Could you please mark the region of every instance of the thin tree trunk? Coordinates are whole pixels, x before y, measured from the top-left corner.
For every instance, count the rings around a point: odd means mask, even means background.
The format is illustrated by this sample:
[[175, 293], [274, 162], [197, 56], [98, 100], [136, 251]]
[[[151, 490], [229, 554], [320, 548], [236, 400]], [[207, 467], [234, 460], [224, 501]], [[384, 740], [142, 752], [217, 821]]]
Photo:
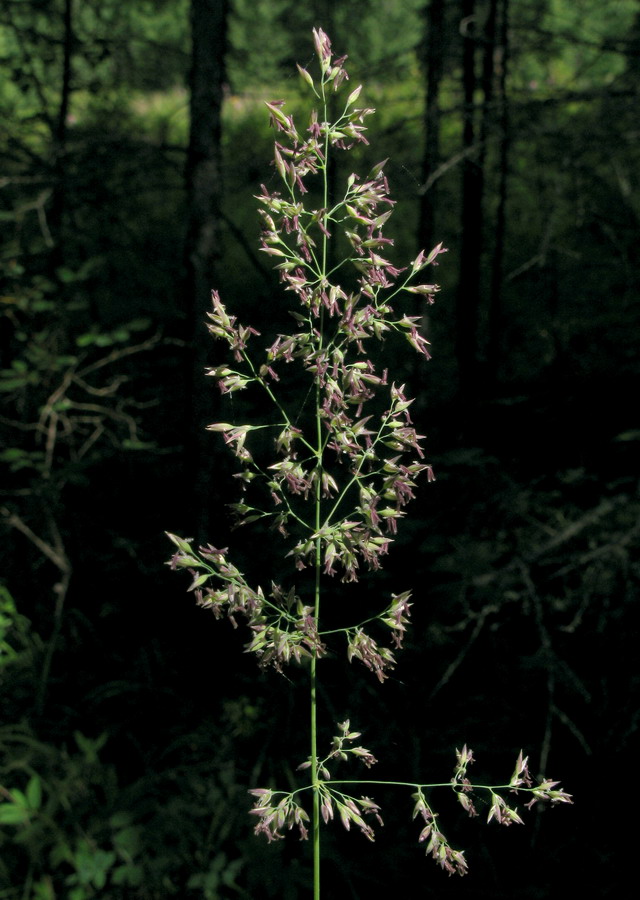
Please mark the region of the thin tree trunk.
[[60, 101], [56, 118], [52, 125], [53, 165], [53, 188], [48, 219], [48, 227], [54, 243], [49, 261], [50, 268], [53, 273], [64, 261], [63, 253], [64, 237], [62, 232], [66, 203], [66, 172], [67, 162], [66, 158], [68, 121], [72, 88], [72, 62], [75, 40], [73, 29], [73, 0], [65, 0], [63, 15], [63, 52], [60, 95]]
[[420, 192], [419, 233], [419, 245], [429, 250], [436, 242], [437, 180], [435, 176], [440, 162], [440, 89], [443, 73], [444, 51], [444, 0], [431, 0], [426, 12], [426, 32], [424, 69], [426, 76], [426, 98], [424, 120], [424, 129], [425, 139], [422, 172], [422, 184]]
[[[462, 0], [464, 120], [463, 137], [463, 151], [465, 158], [463, 175], [461, 266], [460, 289], [458, 299], [457, 350], [460, 378], [460, 393], [463, 406], [472, 407], [488, 385], [481, 376], [491, 377], [490, 359], [495, 358], [495, 342], [499, 308], [505, 220], [507, 151], [505, 85], [506, 0], [489, 0], [484, 28], [477, 41], [471, 29], [475, 27], [475, 0]], [[485, 248], [485, 216], [484, 203], [486, 172], [489, 146], [497, 135], [500, 142], [497, 160], [499, 175], [497, 219], [492, 230], [493, 239], [489, 291], [489, 318], [493, 316], [486, 347], [486, 366], [481, 370], [479, 325], [482, 300], [482, 261]], [[476, 80], [475, 55], [481, 39], [483, 50], [480, 83]], [[479, 86], [482, 94], [482, 105], [478, 110], [474, 103], [476, 91]]]
[[475, 95], [477, 84], [476, 67], [475, 0], [461, 0], [463, 115], [463, 152], [461, 226], [460, 276], [456, 306], [456, 353], [459, 377], [459, 394], [463, 408], [473, 406], [477, 394], [478, 340], [482, 238], [482, 213], [483, 175], [476, 146], [477, 128], [475, 120]]
[[500, 138], [499, 165], [498, 204], [496, 215], [494, 249], [493, 253], [489, 307], [489, 333], [487, 351], [487, 361], [488, 377], [491, 385], [495, 385], [501, 348], [500, 339], [502, 320], [502, 291], [508, 175], [510, 141], [508, 97], [507, 92], [507, 73], [509, 53], [508, 34], [509, 10], [509, 0], [500, 0], [498, 35], [495, 61], [496, 75], [497, 121]]
[[211, 446], [204, 428], [210, 421], [210, 386], [203, 377], [209, 347], [205, 325], [207, 312], [211, 309], [211, 290], [216, 287], [215, 273], [220, 254], [221, 146], [221, 115], [225, 78], [225, 56], [227, 40], [227, 0], [191, 0], [192, 62], [189, 81], [190, 93], [190, 128], [186, 175], [188, 202], [188, 223], [185, 253], [187, 318], [186, 330], [187, 350], [187, 417], [186, 478], [190, 489], [185, 493], [190, 502], [189, 519], [196, 527], [198, 538], [204, 538], [207, 530], [211, 500], [212, 473], [210, 464]]

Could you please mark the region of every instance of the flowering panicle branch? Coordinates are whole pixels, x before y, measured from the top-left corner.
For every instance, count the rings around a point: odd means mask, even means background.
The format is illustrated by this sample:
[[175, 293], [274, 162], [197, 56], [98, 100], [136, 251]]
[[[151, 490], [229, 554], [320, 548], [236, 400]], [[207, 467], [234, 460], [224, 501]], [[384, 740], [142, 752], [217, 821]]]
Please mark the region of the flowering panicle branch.
[[[378, 761], [369, 751], [361, 746], [348, 746], [362, 735], [358, 732], [351, 732], [349, 720], [338, 725], [340, 733], [333, 738], [331, 750], [323, 760], [317, 762], [317, 768], [323, 782], [318, 785], [319, 806], [321, 816], [325, 824], [334, 819], [336, 811], [344, 828], [349, 831], [353, 823], [371, 842], [376, 838], [371, 825], [365, 821], [365, 816], [376, 818], [379, 825], [383, 825], [379, 806], [368, 796], [354, 797], [333, 786], [329, 766], [332, 762], [347, 761], [350, 756], [360, 760], [368, 769]], [[309, 818], [294, 797], [299, 791], [287, 793], [272, 791], [268, 789], [254, 789], [249, 792], [257, 798], [251, 813], [260, 817], [255, 833], [265, 833], [269, 841], [280, 839], [284, 827], [291, 829], [295, 823], [299, 827], [301, 838], [306, 839], [307, 831], [301, 823]], [[314, 761], [309, 759], [298, 766], [298, 770], [307, 770], [313, 767]], [[274, 802], [274, 797], [282, 797], [278, 802]]]
[[433, 812], [426, 800], [422, 788], [418, 788], [417, 792], [411, 796], [416, 801], [413, 812], [414, 819], [420, 816], [425, 824], [418, 838], [419, 842], [426, 842], [426, 853], [432, 857], [442, 868], [450, 874], [456, 873], [460, 875], [467, 875], [468, 867], [463, 852], [453, 850], [445, 837], [436, 826], [437, 814]]
[[[249, 792], [258, 799], [249, 813], [259, 817], [259, 821], [254, 830], [256, 834], [264, 834], [270, 842], [280, 839], [284, 836], [282, 833], [283, 829], [291, 830], [295, 827], [299, 828], [300, 840], [306, 840], [308, 836], [308, 830], [304, 824], [310, 820], [308, 814], [290, 795], [265, 789], [253, 789]], [[275, 803], [275, 797], [282, 797], [279, 801]]]
[[[211, 610], [217, 619], [226, 615], [233, 626], [237, 628], [236, 615], [241, 614], [246, 620], [253, 636], [246, 649], [257, 654], [261, 666], [271, 665], [281, 673], [283, 665], [293, 660], [300, 662], [303, 656], [323, 656], [327, 650], [320, 638], [312, 607], [304, 605], [291, 589], [287, 594], [278, 585], [272, 584], [270, 593], [266, 596], [260, 586], [255, 591], [249, 586], [241, 572], [227, 559], [227, 549], [221, 550], [208, 545], [195, 551], [187, 540], [168, 534], [178, 550], [171, 559], [173, 569], [185, 568], [192, 574], [193, 580], [189, 590], [195, 590], [197, 606]], [[221, 587], [206, 586], [212, 581]]]
[[[490, 807], [487, 823], [493, 819], [501, 825], [524, 824], [522, 819], [515, 808], [511, 807], [498, 791], [509, 791], [513, 793], [524, 790], [533, 795], [531, 800], [526, 806], [530, 808], [542, 799], [554, 803], [573, 803], [572, 796], [561, 790], [553, 790], [558, 783], [544, 780], [535, 787], [527, 769], [527, 760], [520, 752], [514, 773], [508, 785], [499, 786], [477, 785], [472, 784], [467, 774], [467, 769], [474, 761], [473, 752], [465, 746], [460, 750], [456, 750], [456, 765], [451, 785], [459, 802], [470, 817], [476, 817], [478, 813], [472, 798], [474, 790], [489, 793]], [[427, 801], [424, 791], [434, 785], [415, 785], [417, 791], [412, 795], [415, 802], [413, 818], [420, 816], [425, 824], [418, 838], [420, 842], [426, 841], [426, 851], [448, 874], [467, 874], [468, 866], [463, 853], [452, 849], [448, 841], [436, 825], [437, 815]]]
[[353, 755], [362, 761], [367, 768], [371, 768], [377, 761], [373, 755], [367, 750], [360, 746], [353, 747], [347, 746], [347, 742], [352, 742], [356, 740], [361, 736], [360, 732], [354, 732], [350, 731], [350, 720], [344, 722], [339, 724], [340, 734], [334, 737], [332, 743], [332, 749], [325, 762], [331, 759], [338, 759], [346, 761], [349, 755]]
[[[354, 782], [333, 779], [329, 766], [338, 760], [347, 761], [350, 755], [360, 759], [368, 769], [377, 762], [370, 751], [360, 746], [348, 746], [362, 735], [358, 732], [351, 732], [349, 720], [338, 725], [339, 733], [333, 738], [331, 752], [317, 764], [323, 782], [319, 786], [320, 808], [321, 816], [325, 824], [334, 819], [336, 810], [345, 829], [349, 830], [354, 823], [370, 841], [376, 839], [373, 829], [363, 816], [373, 816], [382, 826], [381, 807], [368, 796], [354, 797], [343, 792], [342, 786], [346, 784], [383, 784], [414, 788], [413, 819], [421, 818], [423, 825], [417, 841], [425, 844], [425, 851], [449, 874], [466, 875], [469, 869], [463, 852], [453, 849], [438, 824], [438, 815], [427, 800], [426, 791], [446, 787], [446, 785], [411, 784], [400, 782], [359, 780]], [[470, 818], [478, 815], [471, 796], [474, 791], [488, 792], [490, 800], [489, 822], [493, 819], [501, 825], [524, 824], [516, 809], [511, 808], [500, 792], [525, 790], [533, 796], [527, 808], [544, 799], [554, 803], [572, 803], [572, 796], [561, 790], [554, 790], [558, 782], [543, 781], [534, 787], [527, 769], [527, 761], [520, 753], [514, 775], [509, 784], [496, 786], [472, 784], [467, 775], [467, 768], [474, 762], [473, 753], [465, 745], [461, 751], [456, 751], [457, 762], [450, 784]], [[270, 840], [279, 839], [285, 827], [289, 829], [306, 819], [301, 806], [294, 798], [301, 790], [288, 793], [260, 789], [249, 791], [256, 799], [252, 813], [261, 817], [255, 833], [265, 833]], [[312, 767], [311, 759], [298, 766], [299, 771]], [[301, 828], [301, 837], [307, 838], [306, 829]], [[275, 803], [275, 796], [283, 798]]]

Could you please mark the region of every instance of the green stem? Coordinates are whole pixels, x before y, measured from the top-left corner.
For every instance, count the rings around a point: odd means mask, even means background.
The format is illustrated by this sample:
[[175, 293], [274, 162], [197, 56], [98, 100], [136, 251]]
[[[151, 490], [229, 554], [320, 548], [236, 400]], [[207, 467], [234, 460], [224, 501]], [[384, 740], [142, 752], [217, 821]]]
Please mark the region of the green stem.
[[[337, 785], [376, 785], [414, 788], [420, 790], [426, 790], [438, 788], [446, 788], [453, 789], [460, 788], [461, 785], [449, 781], [437, 783], [418, 783], [398, 781], [367, 779], [329, 779], [322, 783], [328, 788]], [[482, 790], [493, 792], [508, 790], [514, 790], [513, 785], [509, 784], [492, 785], [470, 783], [473, 791]], [[518, 787], [517, 790], [523, 793], [528, 792], [532, 793], [536, 788]]]
[[[422, 791], [443, 788], [455, 790], [461, 790], [461, 784], [450, 781], [427, 783], [420, 783], [390, 780], [362, 779], [329, 779], [322, 781], [323, 787], [328, 790], [339, 785], [398, 787], [410, 788]], [[531, 787], [519, 786], [515, 790], [512, 784], [489, 785], [471, 783], [471, 790], [476, 791], [485, 791], [493, 793], [500, 791], [512, 791], [516, 793], [534, 793], [540, 786]], [[307, 785], [290, 792], [274, 791], [273, 795], [293, 797], [313, 789], [313, 785]], [[326, 763], [329, 757], [321, 762]]]
[[[316, 671], [317, 658], [314, 651], [311, 662], [311, 746], [313, 793], [312, 827], [313, 845], [313, 868], [314, 900], [320, 900], [320, 799], [317, 750], [317, 722]], [[318, 590], [316, 590], [316, 608], [317, 610], [319, 597]]]
[[[312, 823], [313, 851], [313, 900], [320, 900], [321, 895], [320, 886], [320, 789], [317, 739], [317, 653], [313, 651], [310, 670], [311, 683], [310, 687], [311, 701], [311, 749], [313, 800]], [[315, 529], [318, 536], [321, 526], [321, 478], [324, 443], [322, 437], [321, 402], [321, 387], [316, 383], [316, 451], [318, 477], [315, 494]], [[321, 538], [317, 536], [315, 543], [315, 583], [314, 616], [319, 625], [322, 554]], [[326, 211], [328, 204], [328, 181], [327, 172], [329, 144], [329, 135], [327, 130], [324, 143], [324, 163], [321, 168], [323, 180], [323, 207]], [[327, 237], [323, 231], [322, 242], [322, 259], [320, 282], [321, 288], [326, 278], [327, 264]], [[322, 308], [320, 314], [318, 342], [318, 350], [322, 349], [324, 312]], [[327, 121], [327, 100], [323, 76], [321, 87], [321, 94], [323, 105], [324, 121]]]
[[[314, 900], [320, 900], [320, 803], [319, 770], [317, 746], [317, 652], [313, 650], [311, 664], [311, 746], [313, 801], [312, 826], [313, 840], [313, 866]], [[319, 385], [316, 389], [316, 420], [318, 449], [317, 454], [319, 474], [315, 495], [315, 520], [316, 534], [320, 531], [321, 508], [321, 482], [320, 473], [322, 461], [321, 424], [319, 412], [320, 408], [320, 390]], [[315, 622], [319, 623], [320, 601], [320, 584], [322, 557], [321, 548], [321, 539], [318, 535], [315, 542], [315, 581], [314, 612]]]

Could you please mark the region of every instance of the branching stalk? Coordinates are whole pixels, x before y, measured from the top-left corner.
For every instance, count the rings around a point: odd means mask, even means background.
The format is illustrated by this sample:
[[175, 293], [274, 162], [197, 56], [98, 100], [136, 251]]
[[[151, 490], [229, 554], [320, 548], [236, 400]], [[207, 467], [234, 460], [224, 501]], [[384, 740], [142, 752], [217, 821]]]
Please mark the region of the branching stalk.
[[[298, 68], [320, 105], [302, 134], [280, 100], [267, 104], [276, 136], [273, 161], [283, 186], [282, 193], [263, 188], [259, 199], [264, 224], [261, 250], [272, 257], [286, 293], [298, 301], [291, 313], [299, 328], [290, 334], [275, 334], [260, 364], [253, 349], [258, 331], [237, 322], [214, 290], [210, 331], [227, 344], [237, 365], [212, 368], [223, 394], [258, 387], [268, 395], [280, 417], [278, 425], [218, 423], [208, 427], [220, 433], [238, 461], [243, 492], [259, 486], [275, 504], [271, 512], [245, 501], [232, 507], [243, 525], [268, 516], [287, 543], [285, 558], [293, 562], [301, 587], [252, 588], [227, 553], [212, 546], [193, 548], [188, 540], [169, 535], [177, 548], [170, 565], [191, 571], [197, 603], [220, 617], [244, 616], [252, 634], [246, 650], [257, 653], [260, 664], [282, 672], [286, 663], [309, 661], [309, 757], [297, 768], [307, 773], [307, 782], [290, 791], [253, 788], [255, 831], [274, 841], [295, 827], [305, 840], [311, 827], [314, 900], [321, 898], [321, 826], [337, 817], [348, 831], [353, 826], [373, 841], [372, 819], [382, 825], [381, 809], [373, 798], [345, 793], [347, 785], [410, 788], [427, 853], [448, 873], [466, 874], [465, 855], [448, 845], [424, 791], [449, 787], [469, 815], [475, 815], [474, 792], [488, 793], [489, 819], [506, 825], [523, 821], [504, 794], [527, 793], [533, 802], [570, 803], [570, 797], [548, 780], [534, 786], [521, 753], [509, 784], [473, 786], [466, 775], [474, 756], [466, 747], [457, 752], [453, 779], [436, 784], [334, 778], [334, 766], [355, 761], [369, 768], [377, 762], [371, 751], [355, 743], [361, 735], [343, 721], [323, 758], [319, 753], [318, 667], [335, 635], [346, 639], [348, 660], [359, 662], [382, 682], [393, 667], [409, 621], [411, 591], [393, 594], [382, 612], [365, 617], [361, 624], [320, 630], [320, 615], [331, 602], [331, 592], [321, 593], [326, 578], [339, 576], [347, 584], [380, 567], [421, 477], [434, 478], [409, 412], [413, 400], [372, 359], [367, 348], [377, 344], [383, 357], [389, 341], [401, 338], [426, 361], [429, 344], [420, 332], [420, 318], [391, 306], [411, 293], [432, 304], [438, 285], [415, 283], [421, 270], [435, 264], [443, 246], [418, 254], [405, 268], [397, 268], [385, 257], [392, 242], [383, 232], [394, 206], [381, 162], [364, 178], [350, 173], [341, 201], [329, 210], [329, 159], [366, 140], [364, 120], [374, 110], [355, 107], [361, 88], [350, 91], [338, 120], [330, 122], [331, 97], [348, 81], [343, 58], [334, 58], [328, 37], [319, 29], [313, 32], [321, 79], [317, 83], [306, 70]], [[305, 414], [277, 389], [283, 369], [292, 364], [309, 385], [300, 394], [314, 401], [313, 413]], [[253, 444], [254, 431], [267, 427], [276, 431], [275, 457]], [[349, 244], [343, 258], [329, 268], [329, 243], [339, 229]], [[357, 288], [348, 290], [334, 278], [347, 267], [354, 267]], [[314, 178], [322, 207], [311, 207]], [[391, 647], [380, 643], [379, 632], [389, 634]], [[302, 804], [311, 793], [311, 818]]]

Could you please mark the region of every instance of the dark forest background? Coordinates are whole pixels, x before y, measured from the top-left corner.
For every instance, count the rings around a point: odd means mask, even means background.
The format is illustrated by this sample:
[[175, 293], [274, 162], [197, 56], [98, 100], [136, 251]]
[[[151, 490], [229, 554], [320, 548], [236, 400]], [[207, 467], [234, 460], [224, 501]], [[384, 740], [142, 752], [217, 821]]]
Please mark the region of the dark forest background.
[[408, 795], [380, 791], [386, 821], [375, 846], [337, 826], [326, 830], [327, 897], [410, 896], [416, 883], [427, 897], [539, 899], [566, 895], [625, 898], [630, 833], [626, 831], [638, 727], [637, 615], [640, 527], [638, 494], [640, 283], [640, 3], [636, 0], [321, 0], [299, 3], [283, 0], [0, 0], [0, 224], [0, 487], [2, 567], [0, 571], [0, 899], [109, 898], [295, 898], [309, 896], [309, 849], [294, 838], [270, 847], [251, 833], [248, 787], [292, 780], [306, 752], [300, 733], [303, 673], [263, 673], [241, 652], [248, 635], [196, 608], [183, 580], [163, 566], [171, 551], [164, 530], [230, 547], [257, 583], [271, 579], [279, 545], [231, 530], [226, 504], [237, 497], [232, 465], [206, 424], [234, 414], [202, 371], [221, 354], [203, 325], [213, 286], [242, 320], [266, 331], [283, 295], [258, 246], [254, 193], [274, 180], [265, 100], [285, 98], [296, 111], [305, 93], [294, 67], [312, 62], [311, 27], [323, 27], [377, 115], [370, 119], [369, 145], [344, 163], [365, 168], [385, 158], [396, 210], [388, 226], [400, 264], [442, 240], [449, 249], [435, 274], [443, 289], [422, 324], [434, 356], [425, 366], [398, 357], [393, 378], [409, 385], [438, 481], [422, 488], [383, 572], [359, 591], [414, 590], [414, 625], [393, 677], [383, 687], [340, 662], [326, 665], [324, 726], [350, 716], [379, 760], [380, 777], [448, 780], [457, 745], [474, 748], [476, 780], [508, 781], [520, 747], [530, 754], [533, 772], [559, 779], [576, 800], [574, 807], [531, 810], [525, 827], [503, 828], [464, 818], [447, 795], [433, 797], [446, 835], [469, 857], [470, 876], [449, 879], [423, 854]]

